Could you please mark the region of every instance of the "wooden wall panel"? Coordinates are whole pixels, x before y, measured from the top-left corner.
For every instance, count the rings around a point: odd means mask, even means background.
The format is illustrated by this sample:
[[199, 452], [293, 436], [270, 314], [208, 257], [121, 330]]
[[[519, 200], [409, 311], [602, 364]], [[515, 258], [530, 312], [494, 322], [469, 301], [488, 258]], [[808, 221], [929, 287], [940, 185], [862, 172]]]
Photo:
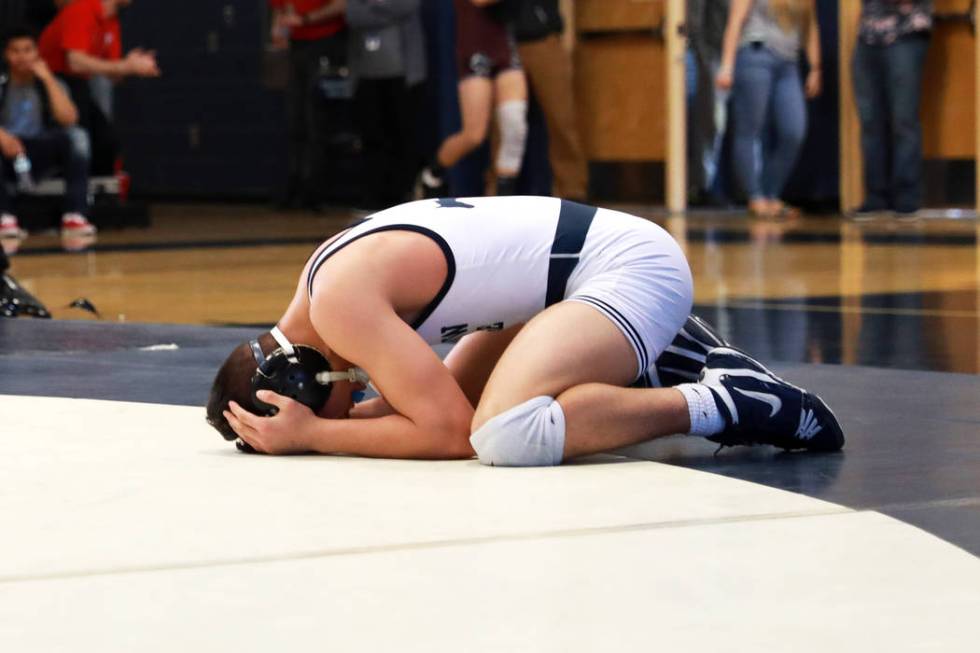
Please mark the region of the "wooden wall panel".
[[840, 210], [845, 213], [858, 207], [864, 200], [863, 168], [861, 151], [860, 126], [854, 97], [852, 63], [858, 31], [858, 26], [861, 8], [860, 3], [850, 0], [839, 0], [839, 59], [840, 97], [839, 101], [840, 121]]
[[971, 0], [934, 0], [934, 9], [937, 14], [956, 13], [965, 14], [970, 10], [971, 4]]
[[665, 15], [665, 0], [576, 0], [575, 5], [575, 22], [579, 32], [618, 31], [637, 29], [652, 29], [661, 25]]
[[665, 88], [666, 55], [663, 41], [649, 37], [621, 35], [607, 38], [579, 40], [576, 53], [577, 83], [576, 93], [578, 100], [587, 156], [592, 161], [664, 161], [666, 156], [666, 111]]
[[924, 75], [922, 111], [923, 145], [925, 159], [970, 159], [976, 156], [976, 121], [975, 117], [976, 73], [975, 40], [969, 25], [962, 23], [948, 23], [940, 22], [933, 35]]

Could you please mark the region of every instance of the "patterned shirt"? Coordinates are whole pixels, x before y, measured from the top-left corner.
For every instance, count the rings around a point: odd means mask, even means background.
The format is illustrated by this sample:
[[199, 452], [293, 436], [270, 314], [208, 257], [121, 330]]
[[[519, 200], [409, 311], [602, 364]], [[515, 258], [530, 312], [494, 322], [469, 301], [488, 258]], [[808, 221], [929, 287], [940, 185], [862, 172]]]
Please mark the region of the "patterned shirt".
[[933, 0], [862, 0], [862, 13], [860, 31], [860, 39], [870, 45], [890, 45], [905, 35], [927, 32], [933, 28]]

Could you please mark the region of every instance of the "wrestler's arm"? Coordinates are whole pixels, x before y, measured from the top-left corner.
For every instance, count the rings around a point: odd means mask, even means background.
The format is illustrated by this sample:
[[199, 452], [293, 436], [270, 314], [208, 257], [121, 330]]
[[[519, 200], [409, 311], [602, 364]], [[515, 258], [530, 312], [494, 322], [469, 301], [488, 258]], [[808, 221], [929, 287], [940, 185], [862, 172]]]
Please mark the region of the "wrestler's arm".
[[315, 305], [344, 306], [344, 318], [333, 314], [328, 322], [311, 318], [337, 354], [365, 369], [395, 412], [381, 417], [360, 419], [323, 419], [298, 402], [267, 391], [259, 392], [259, 399], [279, 407], [278, 414], [273, 417], [262, 417], [248, 413], [232, 402], [229, 421], [240, 437], [258, 452], [272, 454], [312, 452], [331, 454], [341, 453], [367, 457], [413, 459], [460, 459], [474, 456], [469, 439], [473, 408], [446, 367], [432, 349], [395, 313], [390, 304], [362, 293], [339, 301], [321, 295]]
[[[473, 455], [469, 440], [473, 408], [449, 371], [436, 354], [409, 325], [397, 315], [389, 302], [379, 294], [361, 292], [343, 300], [326, 297], [314, 306], [344, 306], [344, 319], [324, 315], [324, 335], [336, 353], [364, 368], [395, 413], [377, 418], [345, 420], [317, 420], [312, 429], [310, 441], [311, 449], [323, 453], [345, 453], [373, 457], [428, 459], [468, 458]], [[314, 326], [319, 322], [313, 310]]]
[[[478, 405], [483, 390], [492, 372], [503, 353], [513, 339], [524, 325], [519, 324], [499, 332], [479, 332], [466, 336], [452, 349], [443, 361], [473, 407]], [[361, 419], [379, 417], [391, 414], [395, 411], [382, 395], [364, 401], [354, 406], [349, 414], [352, 419]]]
[[[355, 406], [350, 412], [351, 420], [323, 420], [297, 402], [269, 393], [258, 398], [279, 408], [278, 414], [272, 418], [253, 416], [234, 404], [229, 421], [240, 437], [258, 451], [266, 453], [339, 452], [368, 456], [419, 458], [464, 458], [473, 455], [468, 439], [473, 406], [452, 376], [455, 371], [468, 378], [477, 378], [480, 373], [465, 373], [456, 365], [451, 372], [418, 334], [394, 313], [391, 295], [397, 293], [389, 277], [403, 280], [404, 275], [387, 274], [394, 266], [376, 250], [371, 263], [378, 268], [367, 275], [379, 282], [365, 287], [363, 262], [336, 267], [318, 283], [316, 300], [307, 305], [314, 327], [339, 355], [365, 369], [383, 396]], [[301, 301], [306, 291], [304, 282], [299, 284], [294, 302]], [[489, 371], [479, 383], [481, 389]], [[308, 267], [301, 278], [308, 276]]]

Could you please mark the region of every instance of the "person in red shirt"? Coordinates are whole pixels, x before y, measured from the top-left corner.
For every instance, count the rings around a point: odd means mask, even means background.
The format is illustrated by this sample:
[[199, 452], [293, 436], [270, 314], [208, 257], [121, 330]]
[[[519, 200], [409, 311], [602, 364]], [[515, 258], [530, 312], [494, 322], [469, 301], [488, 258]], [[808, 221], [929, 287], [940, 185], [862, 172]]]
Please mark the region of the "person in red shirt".
[[318, 205], [317, 187], [323, 169], [322, 156], [325, 130], [315, 111], [315, 92], [322, 67], [336, 67], [346, 61], [346, 45], [345, 22], [346, 0], [269, 0], [272, 9], [271, 40], [273, 48], [289, 48], [289, 80], [287, 92], [287, 115], [289, 142], [288, 185], [282, 201], [283, 208], [292, 208], [301, 204], [313, 209]]
[[39, 42], [41, 55], [52, 71], [67, 83], [79, 109], [81, 126], [89, 132], [93, 143], [93, 169], [100, 173], [111, 172], [118, 147], [111, 126], [111, 83], [100, 85], [104, 92], [100, 103], [93, 92], [93, 84], [101, 80], [118, 81], [126, 77], [157, 77], [161, 74], [154, 53], [137, 48], [123, 56], [119, 11], [130, 4], [133, 0], [74, 0], [62, 5], [56, 17], [44, 31]]
[[130, 5], [133, 0], [74, 0], [63, 7], [54, 20], [43, 32], [39, 46], [41, 54], [53, 72], [64, 75], [84, 77], [95, 75], [104, 75], [117, 79], [129, 76], [156, 77], [161, 74], [154, 53], [137, 48], [122, 57], [121, 30], [118, 15], [120, 8]]

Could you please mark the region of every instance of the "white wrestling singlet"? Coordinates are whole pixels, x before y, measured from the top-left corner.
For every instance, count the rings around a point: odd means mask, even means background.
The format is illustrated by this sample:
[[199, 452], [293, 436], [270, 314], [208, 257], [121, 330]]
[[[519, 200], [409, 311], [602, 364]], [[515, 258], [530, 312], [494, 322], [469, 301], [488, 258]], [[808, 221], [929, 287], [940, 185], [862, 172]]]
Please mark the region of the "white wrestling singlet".
[[650, 221], [626, 214], [547, 197], [494, 197], [427, 200], [404, 204], [373, 215], [315, 253], [306, 285], [311, 296], [317, 271], [330, 256], [355, 240], [383, 231], [404, 230], [425, 234], [441, 246], [448, 262], [448, 276], [441, 291], [413, 326], [429, 344], [452, 343], [472, 332], [497, 331], [528, 320], [556, 301], [568, 300], [586, 303], [607, 316], [623, 333], [637, 352], [637, 377], [648, 369], [684, 324], [692, 305], [692, 284], [690, 270], [681, 249], [666, 231]]

